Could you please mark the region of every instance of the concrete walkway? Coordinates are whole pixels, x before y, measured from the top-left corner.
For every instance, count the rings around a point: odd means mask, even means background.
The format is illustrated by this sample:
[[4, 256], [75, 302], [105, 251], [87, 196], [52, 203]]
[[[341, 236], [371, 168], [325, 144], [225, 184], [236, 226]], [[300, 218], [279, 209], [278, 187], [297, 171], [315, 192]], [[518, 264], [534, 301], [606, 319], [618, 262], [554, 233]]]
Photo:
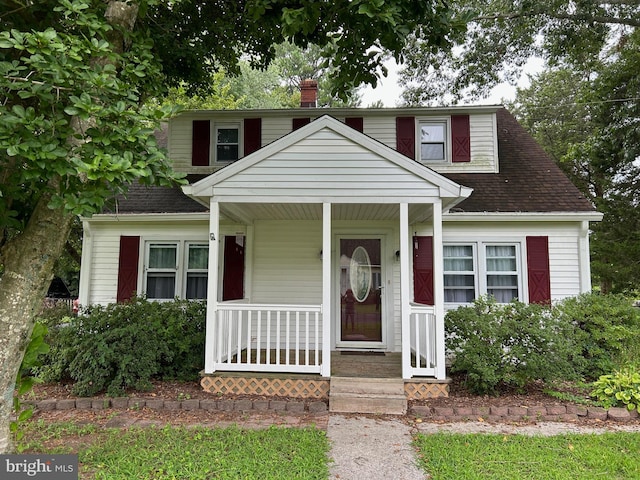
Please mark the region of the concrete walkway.
[[411, 444], [412, 439], [411, 432], [412, 427], [393, 417], [374, 418], [361, 416], [346, 416], [331, 414], [328, 421], [327, 435], [331, 444], [330, 456], [333, 461], [330, 465], [330, 478], [346, 480], [367, 479], [422, 480], [426, 477], [416, 465], [416, 456]]
[[419, 433], [432, 434], [445, 432], [456, 433], [515, 434], [532, 435], [587, 434], [599, 434], [607, 432], [640, 432], [640, 425], [636, 423], [627, 425], [611, 423], [599, 425], [583, 425], [559, 422], [546, 422], [524, 425], [478, 422], [431, 423], [427, 422], [411, 424], [397, 417], [390, 416], [382, 417], [330, 414], [328, 419], [327, 434], [331, 446], [330, 457], [333, 461], [330, 465], [330, 479], [353, 480], [367, 479], [422, 480], [428, 478], [416, 465], [416, 454], [411, 444], [413, 434]]

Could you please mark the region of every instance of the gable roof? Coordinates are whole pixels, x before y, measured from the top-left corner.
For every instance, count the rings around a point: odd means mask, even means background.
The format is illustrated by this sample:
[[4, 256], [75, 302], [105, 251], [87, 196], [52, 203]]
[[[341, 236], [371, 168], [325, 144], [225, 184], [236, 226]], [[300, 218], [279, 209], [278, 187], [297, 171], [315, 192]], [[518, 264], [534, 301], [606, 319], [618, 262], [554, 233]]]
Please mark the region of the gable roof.
[[472, 195], [457, 205], [453, 211], [458, 212], [594, 212], [595, 208], [551, 159], [529, 133], [521, 126], [510, 112], [503, 108], [496, 111], [499, 165], [499, 174], [449, 173], [443, 175], [456, 182], [473, 188]]

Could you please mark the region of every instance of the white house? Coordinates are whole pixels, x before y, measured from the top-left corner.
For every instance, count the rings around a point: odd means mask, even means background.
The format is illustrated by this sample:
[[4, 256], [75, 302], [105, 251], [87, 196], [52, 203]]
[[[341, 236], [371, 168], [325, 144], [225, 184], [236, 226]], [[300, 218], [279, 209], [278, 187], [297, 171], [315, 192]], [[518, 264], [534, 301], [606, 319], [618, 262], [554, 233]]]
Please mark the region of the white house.
[[230, 111], [188, 111], [173, 119], [168, 126], [167, 147], [175, 169], [188, 174], [190, 185], [173, 189], [133, 185], [127, 198], [119, 198], [113, 210], [85, 219], [80, 298], [81, 305], [125, 301], [137, 292], [150, 299], [195, 298], [208, 299], [204, 387], [213, 388], [210, 380], [222, 372], [256, 374], [301, 374], [325, 391], [333, 363], [343, 351], [395, 353], [401, 360], [401, 376], [407, 384], [430, 380], [436, 383], [445, 379], [444, 311], [471, 302], [480, 295], [492, 294], [500, 301], [548, 302], [590, 290], [589, 223], [602, 217], [506, 110], [499, 106], [468, 107], [385, 109], [313, 109]]

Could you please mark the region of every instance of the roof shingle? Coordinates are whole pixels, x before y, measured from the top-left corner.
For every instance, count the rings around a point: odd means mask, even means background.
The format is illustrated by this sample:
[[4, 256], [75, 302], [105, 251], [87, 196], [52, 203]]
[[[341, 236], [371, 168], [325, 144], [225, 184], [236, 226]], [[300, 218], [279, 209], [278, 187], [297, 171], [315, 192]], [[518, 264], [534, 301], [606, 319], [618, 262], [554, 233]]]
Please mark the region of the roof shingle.
[[596, 209], [550, 158], [533, 138], [506, 109], [499, 109], [497, 113], [499, 174], [475, 173], [449, 173], [443, 175], [457, 183], [474, 189], [471, 196], [456, 206], [455, 211], [470, 212], [592, 212]]

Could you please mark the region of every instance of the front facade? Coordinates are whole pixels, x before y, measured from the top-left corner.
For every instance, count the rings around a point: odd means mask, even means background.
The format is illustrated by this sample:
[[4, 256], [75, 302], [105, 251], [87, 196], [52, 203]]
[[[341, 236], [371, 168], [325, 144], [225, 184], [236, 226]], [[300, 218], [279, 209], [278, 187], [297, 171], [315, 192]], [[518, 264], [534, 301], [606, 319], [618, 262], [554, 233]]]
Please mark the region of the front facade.
[[136, 185], [112, 210], [85, 220], [80, 299], [82, 305], [124, 301], [136, 293], [160, 300], [179, 298], [208, 299], [205, 375], [220, 372], [296, 373], [330, 377], [332, 357], [341, 352], [397, 352], [402, 358], [402, 378], [445, 378], [444, 316], [447, 309], [468, 304], [481, 295], [493, 295], [500, 301], [549, 302], [590, 290], [588, 223], [601, 217], [506, 110], [498, 106], [439, 109], [304, 109], [269, 111], [189, 111], [172, 120], [168, 129], [168, 150], [175, 169], [187, 173], [190, 184], [179, 189], [147, 188]]

